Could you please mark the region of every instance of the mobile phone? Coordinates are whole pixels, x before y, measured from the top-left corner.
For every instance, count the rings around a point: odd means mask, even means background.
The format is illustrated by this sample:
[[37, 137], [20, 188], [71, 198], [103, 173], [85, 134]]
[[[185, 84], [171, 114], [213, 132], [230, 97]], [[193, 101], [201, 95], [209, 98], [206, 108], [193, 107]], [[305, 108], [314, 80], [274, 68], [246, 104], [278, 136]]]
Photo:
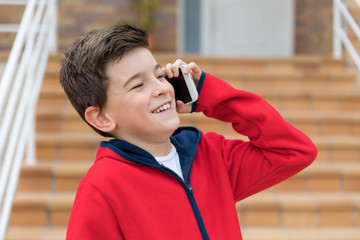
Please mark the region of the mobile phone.
[[177, 100], [181, 100], [186, 105], [190, 104], [194, 102], [198, 99], [198, 94], [197, 89], [193, 80], [191, 73], [189, 73], [185, 75], [183, 72], [185, 68], [183, 65], [179, 67], [179, 75], [180, 76], [171, 78], [166, 77], [166, 78], [173, 87], [175, 92], [175, 99]]

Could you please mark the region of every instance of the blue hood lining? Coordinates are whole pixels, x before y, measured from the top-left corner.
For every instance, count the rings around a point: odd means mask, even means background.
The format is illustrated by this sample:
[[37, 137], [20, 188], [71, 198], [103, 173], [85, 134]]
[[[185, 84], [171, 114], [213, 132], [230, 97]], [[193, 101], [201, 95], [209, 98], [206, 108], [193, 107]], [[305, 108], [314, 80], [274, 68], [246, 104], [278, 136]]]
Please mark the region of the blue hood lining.
[[[118, 139], [113, 139], [109, 141], [102, 141], [100, 144], [101, 147], [108, 148], [110, 149], [121, 157], [132, 162], [137, 163], [143, 164], [155, 167], [159, 167], [160, 166], [153, 156], [150, 153], [143, 149], [126, 141]], [[179, 127], [173, 134], [170, 138], [171, 142], [176, 148], [178, 153], [181, 160], [188, 159], [192, 160], [195, 158], [198, 144], [200, 141], [202, 134], [200, 130], [194, 127]]]

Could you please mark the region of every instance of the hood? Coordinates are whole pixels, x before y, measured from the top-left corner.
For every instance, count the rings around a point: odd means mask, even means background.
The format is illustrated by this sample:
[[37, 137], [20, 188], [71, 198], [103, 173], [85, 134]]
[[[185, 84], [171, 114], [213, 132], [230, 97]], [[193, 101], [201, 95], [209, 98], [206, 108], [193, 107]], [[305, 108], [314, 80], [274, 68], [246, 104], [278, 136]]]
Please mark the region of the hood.
[[[117, 155], [126, 160], [136, 163], [143, 164], [155, 167], [159, 167], [160, 166], [153, 156], [150, 153], [143, 149], [126, 141], [118, 139], [113, 139], [109, 141], [103, 141], [99, 144], [102, 149], [107, 148], [113, 151]], [[194, 127], [179, 127], [173, 134], [170, 138], [171, 142], [176, 147], [181, 163], [185, 159], [189, 160], [189, 159], [193, 160], [196, 155], [198, 143], [199, 143], [202, 135], [201, 131]], [[103, 151], [99, 150], [97, 157], [98, 160], [108, 154]]]

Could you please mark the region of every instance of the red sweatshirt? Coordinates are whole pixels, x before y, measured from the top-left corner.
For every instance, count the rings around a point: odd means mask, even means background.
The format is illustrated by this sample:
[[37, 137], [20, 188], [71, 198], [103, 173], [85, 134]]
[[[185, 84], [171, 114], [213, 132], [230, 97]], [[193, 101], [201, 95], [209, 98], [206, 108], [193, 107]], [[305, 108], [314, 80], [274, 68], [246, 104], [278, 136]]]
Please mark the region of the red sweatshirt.
[[169, 240], [193, 240], [202, 239], [223, 240], [242, 239], [235, 206], [236, 202], [280, 182], [286, 179], [308, 166], [316, 158], [317, 150], [308, 137], [283, 120], [279, 113], [262, 98], [252, 93], [235, 89], [216, 77], [203, 73], [199, 85], [201, 89], [199, 98], [194, 108], [196, 112], [202, 112], [209, 117], [232, 123], [234, 129], [240, 134], [248, 136], [250, 141], [228, 140], [216, 133], [203, 133], [192, 127], [179, 128], [170, 138], [179, 155], [184, 180], [168, 169], [162, 166], [146, 151], [125, 141], [115, 139], [108, 142], [102, 142], [98, 150], [97, 159], [80, 184], [73, 207], [68, 227], [67, 239], [86, 239]]

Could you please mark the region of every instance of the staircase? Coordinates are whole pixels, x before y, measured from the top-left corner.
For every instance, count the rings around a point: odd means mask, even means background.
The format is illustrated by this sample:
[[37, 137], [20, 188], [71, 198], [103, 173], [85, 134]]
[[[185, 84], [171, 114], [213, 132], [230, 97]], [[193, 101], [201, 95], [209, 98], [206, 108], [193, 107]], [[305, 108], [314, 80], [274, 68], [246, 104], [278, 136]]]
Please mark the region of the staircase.
[[[317, 146], [319, 153], [316, 161], [301, 173], [274, 187], [236, 204], [244, 240], [360, 240], [360, 92], [356, 87], [356, 73], [346, 69], [344, 61], [334, 60], [328, 57], [310, 56], [298, 56], [293, 58], [275, 59], [263, 59], [209, 58], [197, 56], [184, 56], [184, 61], [196, 61], [202, 69], [227, 81], [234, 87], [252, 91], [262, 96], [280, 111], [284, 118], [310, 136]], [[37, 166], [23, 166], [6, 238], [8, 240], [50, 240], [64, 239], [68, 220], [78, 183], [94, 160], [98, 145], [102, 138], [98, 136], [83, 122], [70, 105], [58, 83], [58, 61], [61, 55], [52, 58], [49, 62], [37, 110]], [[230, 138], [236, 137], [230, 125], [205, 117], [201, 114], [181, 115], [182, 125], [194, 125], [205, 131], [216, 131]], [[157, 58], [160, 64], [174, 61], [178, 56], [167, 54], [158, 54]]]

